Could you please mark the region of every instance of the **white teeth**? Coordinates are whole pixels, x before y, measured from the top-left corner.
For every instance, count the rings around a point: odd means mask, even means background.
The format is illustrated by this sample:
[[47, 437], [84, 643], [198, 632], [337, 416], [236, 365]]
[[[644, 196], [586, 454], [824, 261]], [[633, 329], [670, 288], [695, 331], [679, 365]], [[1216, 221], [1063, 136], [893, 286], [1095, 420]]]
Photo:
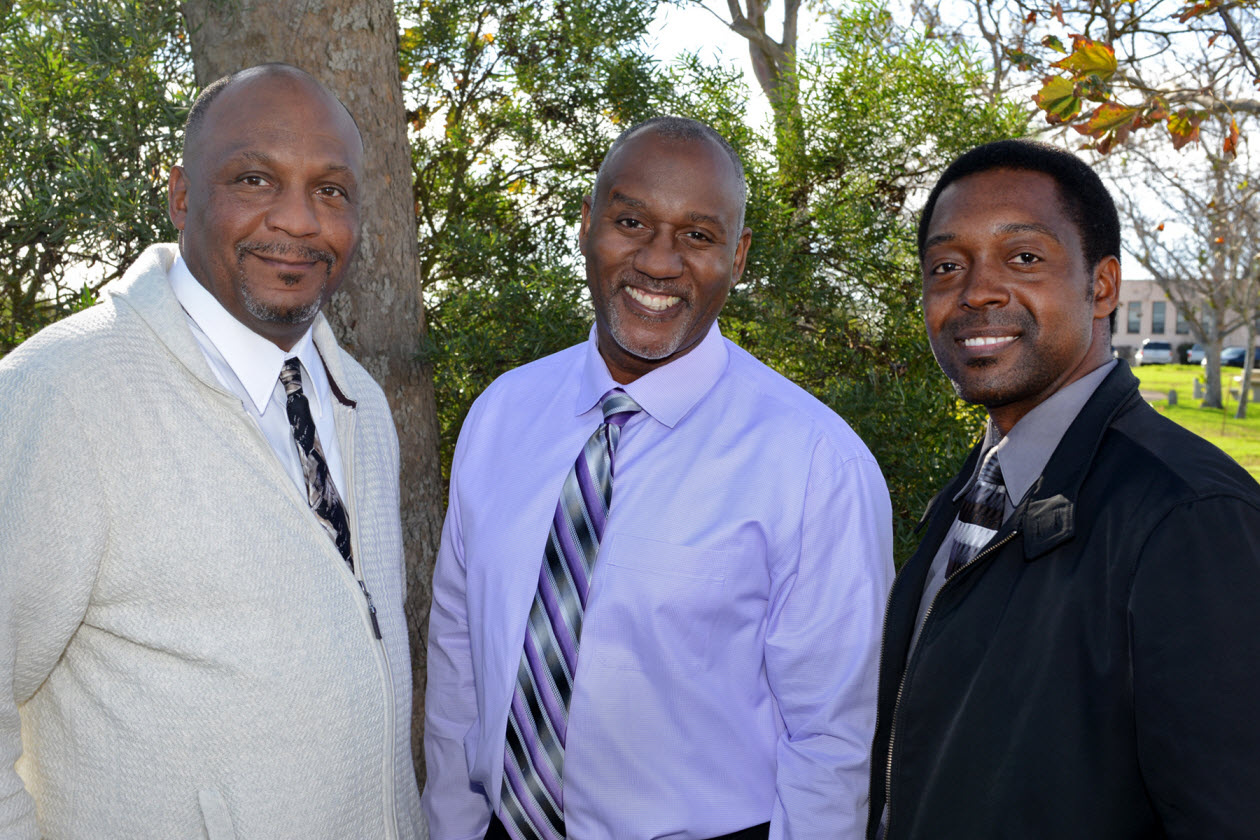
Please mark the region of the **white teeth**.
[[636, 301], [646, 307], [655, 311], [664, 311], [680, 301], [681, 297], [649, 293], [632, 286], [625, 286], [625, 291]]
[[966, 339], [962, 342], [963, 346], [970, 348], [986, 348], [998, 346], [1015, 340], [1016, 336], [985, 336]]

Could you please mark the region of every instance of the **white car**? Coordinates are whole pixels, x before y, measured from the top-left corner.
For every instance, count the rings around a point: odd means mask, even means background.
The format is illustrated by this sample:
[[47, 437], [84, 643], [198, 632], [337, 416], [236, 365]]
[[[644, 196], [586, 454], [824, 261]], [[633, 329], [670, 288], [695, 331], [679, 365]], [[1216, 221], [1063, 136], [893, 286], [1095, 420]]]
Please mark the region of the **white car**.
[[1167, 341], [1145, 339], [1135, 355], [1135, 366], [1157, 364], [1172, 364], [1174, 361], [1172, 345]]
[[1189, 364], [1199, 364], [1204, 360], [1205, 354], [1205, 348], [1200, 344], [1196, 343], [1186, 352], [1186, 362]]

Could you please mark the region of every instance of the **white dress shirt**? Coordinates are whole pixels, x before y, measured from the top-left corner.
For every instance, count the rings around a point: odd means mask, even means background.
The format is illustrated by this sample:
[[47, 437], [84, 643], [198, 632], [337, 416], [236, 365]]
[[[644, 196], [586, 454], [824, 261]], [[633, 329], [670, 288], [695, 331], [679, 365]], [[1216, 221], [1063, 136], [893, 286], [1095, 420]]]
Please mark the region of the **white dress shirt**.
[[[770, 838], [861, 838], [868, 808], [868, 754], [873, 731], [878, 649], [884, 604], [893, 575], [890, 502], [878, 465], [856, 434], [827, 407], [722, 337], [715, 325], [694, 350], [622, 387], [645, 410], [627, 421], [616, 452], [610, 516], [595, 565], [582, 631], [564, 757], [564, 808], [568, 835], [586, 840], [697, 840], [771, 822]], [[434, 579], [426, 707], [427, 784], [423, 799], [433, 840], [480, 839], [499, 800], [508, 709], [548, 529], [564, 479], [588, 436], [601, 423], [600, 397], [616, 386], [599, 354], [593, 332], [589, 341], [501, 376], [474, 404], [463, 427], [452, 467], [450, 503]]]
[[194, 278], [181, 256], [175, 260], [169, 274], [172, 290], [186, 313], [191, 330], [216, 377], [224, 387], [240, 398], [244, 409], [257, 421], [262, 432], [288, 474], [304, 496], [306, 492], [305, 480], [287, 413], [285, 391], [278, 378], [286, 360], [295, 356], [301, 361], [303, 391], [309, 403], [317, 434], [332, 479], [343, 502], [347, 501], [342, 460], [333, 418], [331, 389], [325, 367], [313, 342], [309, 328], [288, 352], [252, 330], [232, 316], [212, 294]]

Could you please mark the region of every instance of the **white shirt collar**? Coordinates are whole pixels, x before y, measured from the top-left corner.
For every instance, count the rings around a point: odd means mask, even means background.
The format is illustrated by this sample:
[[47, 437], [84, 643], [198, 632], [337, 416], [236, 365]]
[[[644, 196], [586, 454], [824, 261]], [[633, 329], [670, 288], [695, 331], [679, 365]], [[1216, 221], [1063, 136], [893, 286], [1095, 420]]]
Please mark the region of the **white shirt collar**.
[[326, 376], [317, 375], [324, 369], [312, 339], [312, 328], [308, 328], [289, 352], [283, 350], [239, 321], [192, 275], [183, 259], [179, 255], [168, 272], [171, 288], [183, 308], [214, 345], [247, 392], [259, 414], [265, 411], [286, 359], [297, 356], [309, 375], [303, 377], [304, 390], [315, 389], [314, 398], [307, 398], [314, 416], [318, 418], [329, 387]]

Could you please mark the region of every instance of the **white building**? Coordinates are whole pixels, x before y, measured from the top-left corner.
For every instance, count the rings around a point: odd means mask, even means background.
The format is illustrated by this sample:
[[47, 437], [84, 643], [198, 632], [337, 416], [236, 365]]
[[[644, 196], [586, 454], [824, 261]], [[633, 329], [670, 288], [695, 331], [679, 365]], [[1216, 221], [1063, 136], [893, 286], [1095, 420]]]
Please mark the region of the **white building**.
[[[1131, 359], [1145, 338], [1169, 341], [1175, 351], [1182, 345], [1196, 342], [1189, 325], [1178, 311], [1176, 304], [1166, 296], [1163, 290], [1155, 281], [1148, 278], [1126, 279], [1121, 282], [1116, 328], [1113, 338], [1113, 346], [1123, 358]], [[1246, 330], [1240, 327], [1225, 336], [1221, 346], [1242, 345], [1246, 340]], [[1260, 315], [1257, 315], [1257, 327], [1260, 331]], [[1184, 354], [1179, 354], [1179, 361], [1184, 361]]]

